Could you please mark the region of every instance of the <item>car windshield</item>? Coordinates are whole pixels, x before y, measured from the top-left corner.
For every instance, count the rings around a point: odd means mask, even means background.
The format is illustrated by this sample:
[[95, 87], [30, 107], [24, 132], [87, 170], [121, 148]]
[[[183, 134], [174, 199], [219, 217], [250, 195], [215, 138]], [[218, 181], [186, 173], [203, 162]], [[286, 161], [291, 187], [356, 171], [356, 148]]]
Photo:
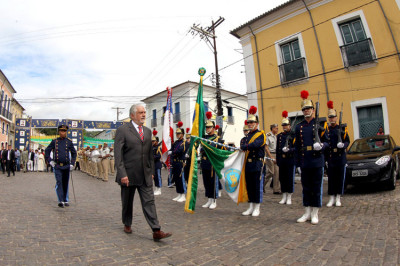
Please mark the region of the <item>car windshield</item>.
[[390, 148], [390, 143], [388, 138], [363, 138], [365, 139], [361, 139], [354, 141], [354, 142], [351, 146], [348, 152], [350, 154], [358, 153], [379, 152], [387, 150], [391, 149]]

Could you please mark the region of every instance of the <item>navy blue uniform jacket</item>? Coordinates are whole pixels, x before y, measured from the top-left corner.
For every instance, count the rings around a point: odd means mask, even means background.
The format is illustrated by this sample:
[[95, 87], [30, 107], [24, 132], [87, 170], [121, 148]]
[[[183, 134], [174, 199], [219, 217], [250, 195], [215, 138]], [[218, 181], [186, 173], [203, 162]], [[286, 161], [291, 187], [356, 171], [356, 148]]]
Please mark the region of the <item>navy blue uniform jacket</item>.
[[347, 128], [342, 126], [343, 128], [341, 136], [344, 147], [342, 148], [337, 148], [339, 129], [339, 125], [335, 125], [334, 127], [328, 127], [325, 134], [326, 134], [327, 142], [329, 143], [329, 147], [325, 150], [325, 158], [328, 163], [328, 164], [337, 165], [343, 165], [347, 163], [346, 154], [346, 150], [349, 145], [350, 141], [349, 136], [347, 132]]
[[249, 143], [253, 136], [260, 131], [258, 129], [256, 130], [248, 133], [247, 137], [242, 138], [240, 145], [240, 149], [244, 151], [249, 151], [245, 168], [246, 173], [247, 172], [255, 172], [260, 171], [262, 170], [265, 153], [265, 147], [266, 137], [263, 131], [260, 136], [259, 136], [251, 143]]
[[[294, 165], [294, 152], [295, 150], [293, 142], [294, 140], [294, 133], [293, 133], [282, 132], [277, 135], [276, 158], [278, 167], [290, 165]], [[289, 137], [288, 144], [289, 151], [285, 153], [285, 152], [282, 151], [282, 148], [285, 147], [287, 137], [288, 139]]]
[[324, 149], [328, 148], [328, 144], [326, 141], [324, 128], [320, 127], [319, 130], [319, 136], [322, 144], [324, 144], [322, 150], [316, 151], [312, 148], [315, 141], [313, 130], [315, 125], [315, 119], [312, 119], [309, 123], [305, 120], [304, 120], [296, 126], [295, 133], [295, 160], [296, 166], [303, 168], [307, 168], [324, 167]]
[[[66, 168], [65, 169], [70, 167], [70, 165], [74, 165], [75, 163], [77, 153], [72, 142], [69, 138], [64, 138], [58, 137], [57, 139], [53, 139], [51, 143], [49, 145], [45, 150], [45, 158], [47, 162], [53, 161], [62, 169]], [[53, 149], [53, 159], [50, 158], [50, 154]], [[69, 152], [71, 153], [71, 157], [70, 159]]]

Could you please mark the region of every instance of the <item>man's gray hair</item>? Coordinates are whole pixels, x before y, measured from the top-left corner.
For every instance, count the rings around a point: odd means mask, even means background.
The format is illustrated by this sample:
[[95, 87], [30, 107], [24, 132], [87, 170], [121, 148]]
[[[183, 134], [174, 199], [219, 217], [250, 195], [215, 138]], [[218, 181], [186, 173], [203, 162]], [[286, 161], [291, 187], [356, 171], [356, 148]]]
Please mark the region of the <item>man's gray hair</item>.
[[137, 108], [140, 106], [144, 107], [144, 104], [140, 103], [136, 104], [133, 104], [130, 109], [130, 114], [135, 114], [137, 112]]

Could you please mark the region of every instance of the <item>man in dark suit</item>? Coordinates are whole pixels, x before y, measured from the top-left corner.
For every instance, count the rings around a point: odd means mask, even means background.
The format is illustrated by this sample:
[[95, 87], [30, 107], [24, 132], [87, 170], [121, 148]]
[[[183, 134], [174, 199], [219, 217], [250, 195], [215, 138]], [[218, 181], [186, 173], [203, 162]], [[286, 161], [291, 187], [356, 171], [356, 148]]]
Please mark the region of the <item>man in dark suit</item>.
[[117, 129], [116, 133], [114, 146], [115, 166], [117, 172], [116, 181], [121, 187], [122, 215], [122, 221], [124, 225], [124, 233], [132, 233], [131, 226], [132, 222], [133, 202], [135, 192], [137, 189], [141, 200], [142, 208], [146, 220], [153, 231], [153, 238], [155, 242], [161, 239], [171, 236], [171, 233], [165, 233], [161, 231], [157, 216], [154, 198], [153, 185], [154, 162], [153, 158], [152, 141], [152, 133], [150, 129], [143, 126], [146, 118], [146, 111], [143, 105], [133, 105], [130, 109], [130, 114], [131, 122], [125, 124]]
[[4, 150], [2, 154], [2, 160], [3, 162], [6, 166], [6, 168], [8, 176], [9, 178], [11, 170], [13, 172], [13, 176], [15, 176], [14, 166], [15, 158], [15, 154], [14, 150], [11, 149], [11, 145], [8, 145], [8, 150]]

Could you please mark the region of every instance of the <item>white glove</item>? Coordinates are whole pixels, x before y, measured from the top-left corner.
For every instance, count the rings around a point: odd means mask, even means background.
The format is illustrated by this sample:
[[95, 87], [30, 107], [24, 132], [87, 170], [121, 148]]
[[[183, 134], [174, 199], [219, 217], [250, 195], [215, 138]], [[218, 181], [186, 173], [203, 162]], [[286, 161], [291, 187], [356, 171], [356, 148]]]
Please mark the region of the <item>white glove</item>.
[[337, 143], [337, 148], [341, 148], [340, 149], [344, 147], [344, 143], [340, 142]]
[[285, 146], [285, 147], [282, 148], [282, 150], [285, 154], [286, 153], [289, 151], [289, 148]]
[[323, 145], [323, 144], [317, 142], [313, 144], [313, 149], [316, 151], [320, 151], [322, 149]]
[[55, 162], [53, 161], [51, 161], [50, 164], [54, 169], [55, 166]]
[[168, 155], [171, 155], [172, 153], [172, 151], [168, 151]]
[[297, 170], [300, 175], [301, 173], [301, 168], [299, 167], [297, 167]]
[[189, 154], [185, 154], [185, 158], [190, 158]]
[[74, 167], [71, 163], [70, 167], [70, 171], [74, 170]]

